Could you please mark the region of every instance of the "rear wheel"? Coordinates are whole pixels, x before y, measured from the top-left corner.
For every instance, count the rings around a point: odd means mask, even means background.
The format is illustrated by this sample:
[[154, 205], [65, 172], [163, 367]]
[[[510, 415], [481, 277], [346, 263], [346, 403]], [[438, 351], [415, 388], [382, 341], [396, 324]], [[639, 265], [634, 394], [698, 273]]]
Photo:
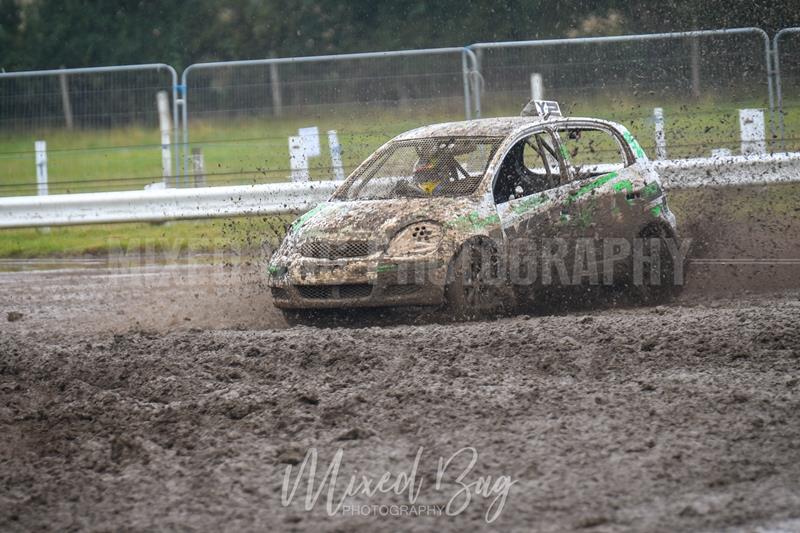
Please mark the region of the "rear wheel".
[[479, 241], [465, 244], [451, 262], [445, 289], [445, 295], [448, 312], [458, 319], [472, 319], [484, 317], [500, 312], [504, 309], [505, 287], [500, 278], [500, 266], [499, 255], [496, 249], [488, 243]]
[[643, 256], [658, 256], [657, 264], [650, 264], [644, 263], [641, 268], [641, 275], [632, 267], [631, 272], [635, 296], [641, 303], [654, 305], [667, 302], [677, 297], [682, 291], [685, 273], [685, 264], [676, 262], [680, 257], [673, 257], [673, 251], [679, 250], [679, 244], [672, 231], [659, 224], [653, 224], [642, 229], [639, 235], [641, 242]]

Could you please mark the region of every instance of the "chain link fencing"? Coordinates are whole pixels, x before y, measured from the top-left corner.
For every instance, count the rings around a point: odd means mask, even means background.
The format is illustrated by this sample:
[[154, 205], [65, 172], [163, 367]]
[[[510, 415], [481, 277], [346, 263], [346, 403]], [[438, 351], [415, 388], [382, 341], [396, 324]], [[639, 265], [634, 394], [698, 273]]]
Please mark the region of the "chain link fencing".
[[776, 34], [773, 41], [773, 48], [776, 79], [777, 106], [776, 113], [779, 125], [779, 136], [782, 141], [781, 149], [791, 151], [800, 151], [800, 27], [783, 29]]
[[[175, 136], [174, 128], [178, 118], [173, 105], [178, 74], [172, 67], [162, 64], [143, 65], [5, 73], [0, 73], [0, 196], [28, 195], [37, 194], [37, 168], [43, 160], [37, 158], [34, 141], [46, 141], [47, 190], [50, 194], [137, 189], [154, 182], [163, 183], [178, 168], [179, 146], [165, 147]], [[169, 129], [162, 133], [159, 126], [158, 93], [162, 93], [162, 124]]]
[[[794, 28], [779, 33], [772, 44], [764, 31], [754, 28], [662, 34], [478, 44], [466, 47], [196, 64], [184, 70], [180, 84], [174, 68], [164, 64], [10, 73], [0, 73], [0, 196], [36, 194], [37, 188], [34, 140], [47, 140], [49, 193], [133, 190], [155, 183], [173, 186], [267, 183], [290, 179], [289, 138], [298, 135], [300, 128], [318, 127], [318, 155], [310, 154], [308, 174], [312, 179], [329, 179], [334, 175], [331, 130], [337, 133], [345, 175], [391, 136], [416, 126], [480, 116], [516, 115], [537, 89], [543, 98], [559, 100], [565, 114], [594, 116], [619, 121], [631, 129], [650, 154], [655, 154], [654, 107], [663, 108], [667, 158], [704, 157], [716, 149], [741, 150], [739, 108], [764, 109], [768, 149], [800, 150], [800, 102], [798, 96], [800, 32]], [[166, 92], [171, 131], [161, 133], [156, 94]], [[164, 140], [172, 145], [165, 162]], [[770, 58], [775, 66], [773, 90]]]
[[653, 121], [654, 107], [664, 108], [667, 151], [670, 158], [708, 157], [713, 149], [724, 148], [738, 154], [740, 144], [738, 109], [743, 108], [763, 108], [768, 125], [772, 106], [772, 90], [768, 60], [769, 40], [765, 32], [756, 28], [658, 34], [478, 44], [471, 46], [477, 56], [480, 74], [476, 103], [483, 117], [517, 114], [524, 103], [537, 91], [545, 93], [541, 97], [559, 101], [565, 114], [606, 118], [625, 124], [640, 140], [649, 153], [654, 153], [655, 139]]
[[[341, 159], [346, 174], [389, 138], [407, 129], [437, 121], [460, 120], [470, 116], [469, 51], [462, 48], [436, 49], [242, 61], [191, 65], [182, 75], [186, 94], [183, 108], [184, 154], [202, 150], [207, 183], [214, 184], [283, 181], [290, 175], [287, 138], [298, 135], [299, 128], [317, 127], [319, 134], [318, 151], [308, 161], [310, 179], [333, 179], [333, 168], [328, 131], [335, 131], [341, 147]], [[186, 165], [187, 174], [193, 172], [192, 165]]]

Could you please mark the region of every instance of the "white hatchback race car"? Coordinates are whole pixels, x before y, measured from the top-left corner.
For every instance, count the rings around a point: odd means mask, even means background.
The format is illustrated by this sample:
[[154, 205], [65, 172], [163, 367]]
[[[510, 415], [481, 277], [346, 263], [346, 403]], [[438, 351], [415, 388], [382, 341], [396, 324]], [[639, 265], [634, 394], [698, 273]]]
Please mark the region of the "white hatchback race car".
[[556, 102], [530, 102], [520, 117], [484, 119], [431, 125], [402, 133], [378, 149], [341, 184], [330, 199], [296, 219], [269, 263], [269, 283], [275, 306], [289, 311], [374, 306], [447, 306], [454, 316], [470, 317], [534, 303], [541, 291], [574, 287], [628, 287], [646, 300], [660, 300], [673, 293], [679, 284], [675, 256], [676, 220], [670, 210], [659, 177], [638, 142], [623, 125], [595, 118], [562, 118]]

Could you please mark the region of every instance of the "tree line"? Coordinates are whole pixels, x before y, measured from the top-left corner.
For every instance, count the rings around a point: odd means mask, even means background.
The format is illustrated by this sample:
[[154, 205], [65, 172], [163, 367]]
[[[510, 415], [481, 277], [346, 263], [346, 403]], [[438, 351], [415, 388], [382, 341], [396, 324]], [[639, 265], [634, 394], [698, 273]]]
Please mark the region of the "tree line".
[[166, 62], [180, 69], [194, 62], [206, 61], [434, 47], [461, 46], [472, 42], [654, 32], [746, 26], [757, 26], [771, 32], [784, 27], [800, 25], [800, 0], [705, 0], [700, 2], [681, 0], [498, 0], [400, 0], [194, 0], [188, 3], [177, 0], [0, 0], [0, 68], [8, 71], [51, 68]]

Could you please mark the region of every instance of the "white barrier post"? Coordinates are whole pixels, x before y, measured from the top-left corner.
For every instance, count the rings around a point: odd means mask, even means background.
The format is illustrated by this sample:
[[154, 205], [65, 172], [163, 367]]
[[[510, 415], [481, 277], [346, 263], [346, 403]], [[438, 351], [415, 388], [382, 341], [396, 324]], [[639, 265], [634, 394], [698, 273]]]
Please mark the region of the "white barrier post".
[[169, 179], [172, 175], [172, 165], [170, 133], [171, 127], [169, 97], [166, 91], [159, 91], [157, 94], [157, 104], [161, 137], [162, 167], [162, 174], [164, 183], [167, 184]]
[[309, 181], [308, 163], [306, 153], [306, 149], [303, 137], [299, 136], [290, 136], [288, 142], [289, 146], [290, 160], [291, 178], [293, 182], [302, 182]]
[[751, 155], [766, 154], [766, 140], [765, 131], [764, 112], [759, 109], [739, 109], [739, 117], [741, 141], [741, 151], [742, 155]]
[[[48, 177], [47, 154], [46, 141], [40, 140], [42, 141], [35, 141], [35, 158], [36, 166], [37, 188], [37, 196], [48, 196]], [[50, 229], [49, 227], [43, 227], [39, 229], [43, 233], [49, 233]]]
[[298, 134], [303, 140], [306, 156], [308, 158], [316, 157], [320, 156], [321, 151], [318, 127], [314, 126], [315, 127], [298, 128]]
[[656, 146], [655, 144], [656, 159], [661, 160], [667, 159], [667, 153], [665, 136], [664, 125], [664, 119], [663, 108], [657, 107], [659, 108], [654, 108], [654, 115], [655, 140]]
[[335, 180], [341, 181], [345, 179], [345, 178], [342, 160], [342, 149], [338, 139], [337, 131], [333, 130], [327, 132], [328, 136], [329, 146], [331, 157], [332, 167]]
[[533, 100], [543, 100], [544, 96], [543, 79], [541, 74], [537, 73], [531, 73], [530, 79], [531, 89], [531, 96]]
[[193, 148], [191, 157], [192, 163], [192, 168], [194, 176], [194, 187], [206, 187], [206, 178], [205, 171], [204, 156], [201, 148]]
[[291, 171], [292, 181], [309, 181], [310, 179], [308, 160], [313, 157], [318, 157], [321, 153], [318, 127], [314, 127], [298, 128], [298, 135], [289, 138], [290, 165]]
[[42, 196], [48, 196], [48, 179], [47, 152], [46, 141], [41, 141], [35, 141], [35, 153], [37, 184], [37, 195]]

